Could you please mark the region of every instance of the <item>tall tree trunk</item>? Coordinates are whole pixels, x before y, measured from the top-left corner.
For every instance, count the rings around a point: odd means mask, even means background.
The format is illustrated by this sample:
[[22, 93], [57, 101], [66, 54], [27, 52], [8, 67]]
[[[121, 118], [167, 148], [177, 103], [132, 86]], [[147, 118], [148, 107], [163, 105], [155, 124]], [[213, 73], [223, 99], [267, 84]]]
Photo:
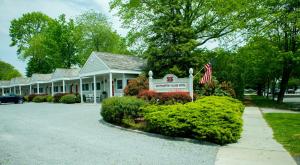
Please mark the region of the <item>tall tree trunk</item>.
[[287, 88], [288, 83], [290, 75], [292, 71], [292, 68], [289, 66], [292, 65], [288, 62], [286, 62], [283, 69], [282, 75], [282, 79], [280, 85], [280, 91], [278, 95], [277, 101], [278, 103], [282, 103], [283, 101], [284, 95]]

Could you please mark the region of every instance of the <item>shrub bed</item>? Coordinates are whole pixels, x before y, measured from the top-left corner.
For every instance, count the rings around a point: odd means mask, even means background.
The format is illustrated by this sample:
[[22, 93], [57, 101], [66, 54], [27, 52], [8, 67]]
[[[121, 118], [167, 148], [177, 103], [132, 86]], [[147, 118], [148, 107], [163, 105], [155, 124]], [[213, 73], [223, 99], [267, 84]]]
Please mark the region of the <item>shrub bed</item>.
[[113, 97], [105, 99], [102, 103], [102, 107], [101, 114], [104, 120], [108, 122], [118, 124], [122, 124], [122, 120], [129, 117], [132, 118], [136, 118], [140, 116], [141, 111], [141, 107], [145, 105], [145, 101], [142, 100], [135, 97], [131, 97], [127, 96], [128, 97]]
[[[239, 100], [224, 96], [210, 96], [199, 98], [197, 101], [184, 104], [166, 105], [149, 105], [142, 100], [134, 97], [115, 97], [109, 98], [103, 101], [101, 114], [104, 120], [108, 122], [139, 129], [151, 132], [158, 133], [169, 136], [173, 136], [194, 138], [200, 140], [204, 140], [220, 144], [225, 144], [235, 142], [240, 138], [242, 127], [242, 115], [244, 108], [243, 104]], [[155, 93], [149, 93], [146, 97], [151, 96]]]
[[147, 126], [147, 131], [151, 132], [158, 133], [169, 136], [189, 137], [212, 142], [219, 144], [225, 144], [235, 142], [239, 139], [242, 129], [242, 118], [241, 118], [244, 107], [242, 103], [237, 100], [227, 97], [213, 96], [201, 98], [195, 102], [188, 103], [183, 105], [183, 104], [159, 106], [154, 105], [143, 108], [144, 115]]
[[32, 101], [38, 103], [42, 102], [46, 102], [47, 101], [47, 97], [49, 96], [46, 95], [37, 95], [39, 96], [35, 96]]
[[192, 101], [192, 99], [189, 94], [188, 92], [175, 92], [161, 93], [157, 93], [153, 91], [148, 90], [144, 90], [139, 93], [138, 97], [143, 99], [151, 103], [158, 104], [170, 104], [181, 103], [183, 104]]
[[61, 103], [72, 104], [76, 103], [77, 102], [77, 98], [75, 94], [67, 94], [63, 96], [62, 96], [60, 100]]

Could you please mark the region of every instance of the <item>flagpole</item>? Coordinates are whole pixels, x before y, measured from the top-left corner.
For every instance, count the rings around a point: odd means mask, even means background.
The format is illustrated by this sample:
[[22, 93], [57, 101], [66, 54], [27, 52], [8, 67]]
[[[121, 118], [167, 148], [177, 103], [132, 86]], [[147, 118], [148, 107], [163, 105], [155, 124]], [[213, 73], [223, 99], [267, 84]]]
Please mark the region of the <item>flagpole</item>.
[[204, 68], [204, 67], [203, 65], [202, 69], [195, 74], [194, 77], [201, 72]]

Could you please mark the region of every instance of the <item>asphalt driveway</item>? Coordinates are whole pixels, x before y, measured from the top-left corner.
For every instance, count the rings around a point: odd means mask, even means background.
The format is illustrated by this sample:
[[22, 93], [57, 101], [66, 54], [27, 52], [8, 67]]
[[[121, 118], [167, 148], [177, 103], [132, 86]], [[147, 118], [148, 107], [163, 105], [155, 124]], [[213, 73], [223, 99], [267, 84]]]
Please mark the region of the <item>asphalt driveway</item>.
[[99, 114], [99, 105], [78, 104], [74, 105], [39, 103], [27, 103], [22, 105], [14, 104], [0, 105], [0, 165], [40, 165], [67, 164], [74, 165], [78, 164], [83, 165], [103, 164], [107, 165], [122, 164], [167, 164], [174, 165], [178, 164], [182, 165], [203, 164], [207, 165], [214, 164], [218, 149], [218, 145], [203, 144], [146, 135], [119, 129], [104, 123]]

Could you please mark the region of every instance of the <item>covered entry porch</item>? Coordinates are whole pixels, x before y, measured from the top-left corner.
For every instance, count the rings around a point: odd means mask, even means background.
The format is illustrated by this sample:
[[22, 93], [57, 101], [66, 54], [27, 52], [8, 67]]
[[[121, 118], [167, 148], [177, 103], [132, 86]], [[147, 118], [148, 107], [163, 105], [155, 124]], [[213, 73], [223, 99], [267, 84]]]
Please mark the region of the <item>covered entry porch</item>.
[[85, 102], [83, 101], [96, 103], [102, 101], [104, 98], [116, 96], [124, 96], [124, 90], [129, 80], [135, 78], [142, 72], [142, 68], [144, 65], [144, 60], [140, 58], [132, 56], [111, 54], [109, 53], [97, 52], [93, 52], [84, 65], [79, 74], [81, 102]]

